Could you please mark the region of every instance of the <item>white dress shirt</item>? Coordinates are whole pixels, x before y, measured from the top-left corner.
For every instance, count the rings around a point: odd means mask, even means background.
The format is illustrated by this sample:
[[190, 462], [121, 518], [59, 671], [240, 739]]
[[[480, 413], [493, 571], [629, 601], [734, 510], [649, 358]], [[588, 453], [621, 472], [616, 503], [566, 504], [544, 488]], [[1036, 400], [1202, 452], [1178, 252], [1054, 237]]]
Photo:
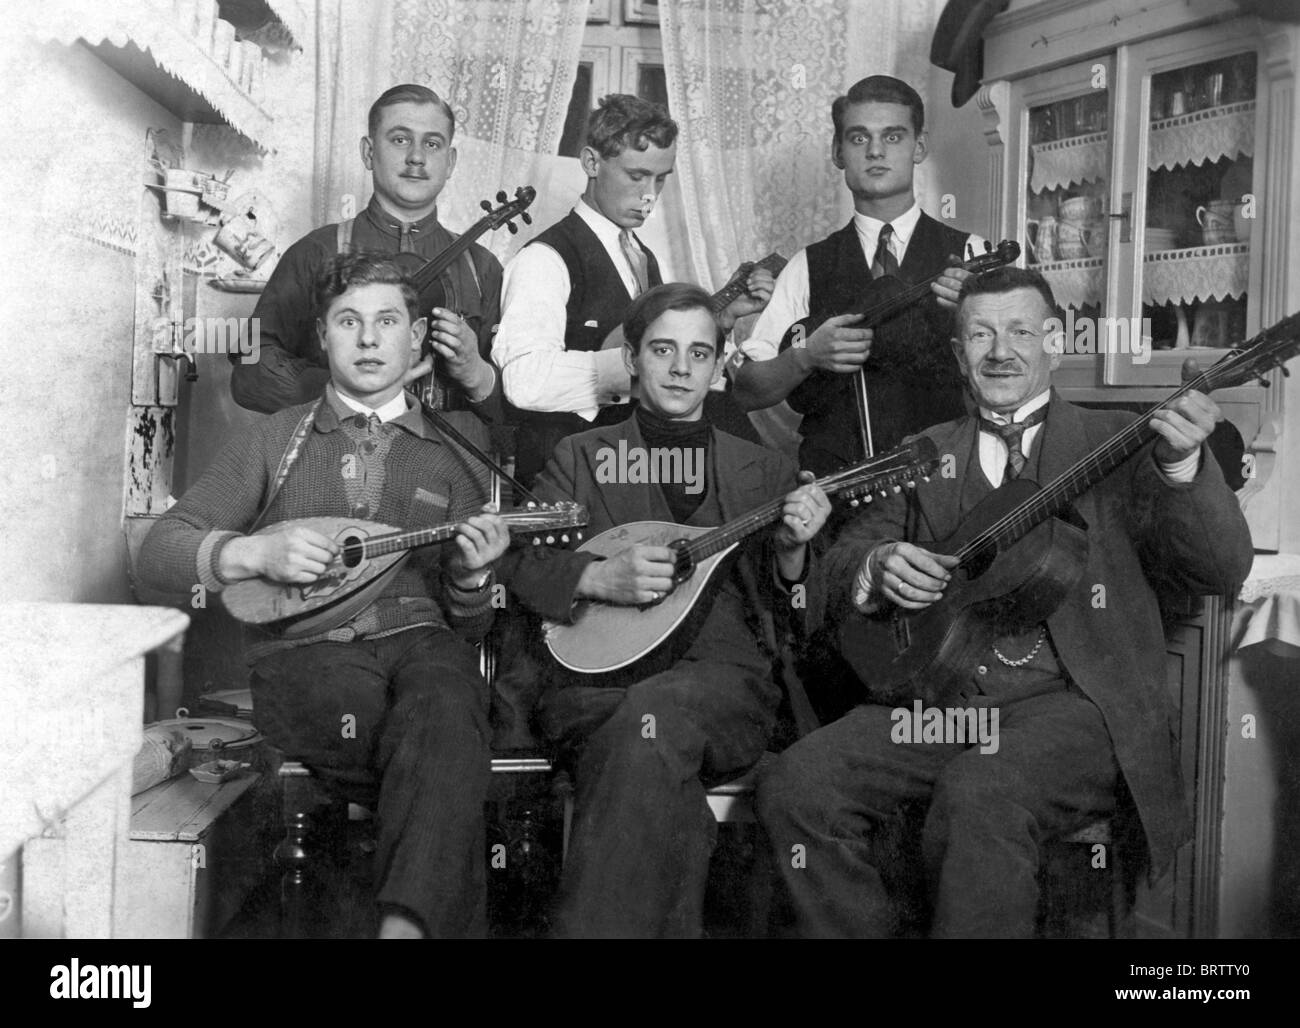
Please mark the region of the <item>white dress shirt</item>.
[[[1010, 451], [1005, 441], [997, 434], [982, 430], [977, 432], [980, 467], [988, 482], [995, 488], [1002, 484]], [[870, 613], [879, 602], [879, 597], [873, 595], [874, 583], [870, 568], [870, 553], [863, 560], [854, 582], [853, 601], [856, 607], [864, 613]], [[1176, 462], [1157, 461], [1157, 466], [1166, 479], [1174, 483], [1187, 483], [1194, 479], [1199, 469], [1201, 451], [1199, 450]], [[1050, 390], [1045, 390], [1016, 410], [1010, 417], [981, 407], [979, 412], [984, 418], [999, 424], [1020, 422], [1050, 401]], [[1028, 458], [1044, 426], [1041, 422], [1025, 430], [1021, 438], [1021, 452]]]
[[[760, 316], [750, 337], [739, 346], [746, 359], [758, 361], [772, 359], [778, 355], [780, 340], [790, 326], [808, 315], [810, 295], [808, 276], [807, 248], [799, 251], [788, 263], [777, 280], [772, 298]], [[922, 211], [915, 202], [909, 210], [892, 221], [893, 231], [890, 249], [901, 266]], [[868, 268], [873, 261], [883, 221], [855, 212], [853, 220]], [[982, 237], [971, 235], [967, 243], [978, 254], [983, 252], [984, 244]]]
[[404, 392], [400, 392], [390, 400], [376, 408], [372, 408], [346, 395], [336, 388], [335, 392], [340, 402], [350, 409], [367, 417], [372, 413], [376, 415], [381, 422], [387, 422], [405, 413], [408, 409], [407, 399]]
[[[501, 372], [505, 398], [521, 409], [547, 412], [568, 410], [591, 422], [602, 406], [628, 402], [632, 382], [623, 361], [622, 348], [587, 352], [565, 350], [566, 307], [571, 289], [570, 275], [562, 257], [551, 247], [541, 242], [525, 246], [506, 266], [503, 283], [501, 318], [491, 351], [492, 360]], [[635, 275], [620, 247], [620, 227], [579, 199], [574, 211], [598, 237], [630, 295], [637, 293]]]

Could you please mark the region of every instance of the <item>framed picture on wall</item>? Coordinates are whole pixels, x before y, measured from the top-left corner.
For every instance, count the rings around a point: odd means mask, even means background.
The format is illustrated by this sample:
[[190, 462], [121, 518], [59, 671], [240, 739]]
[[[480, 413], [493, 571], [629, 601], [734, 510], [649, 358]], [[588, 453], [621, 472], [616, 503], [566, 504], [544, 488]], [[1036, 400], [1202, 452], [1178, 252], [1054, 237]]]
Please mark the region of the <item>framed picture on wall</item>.
[[658, 0], [624, 0], [623, 17], [626, 24], [660, 25], [660, 14]]
[[622, 63], [620, 87], [622, 92], [629, 93], [658, 104], [668, 110], [668, 99], [662, 50], [657, 48], [624, 47], [622, 51]]

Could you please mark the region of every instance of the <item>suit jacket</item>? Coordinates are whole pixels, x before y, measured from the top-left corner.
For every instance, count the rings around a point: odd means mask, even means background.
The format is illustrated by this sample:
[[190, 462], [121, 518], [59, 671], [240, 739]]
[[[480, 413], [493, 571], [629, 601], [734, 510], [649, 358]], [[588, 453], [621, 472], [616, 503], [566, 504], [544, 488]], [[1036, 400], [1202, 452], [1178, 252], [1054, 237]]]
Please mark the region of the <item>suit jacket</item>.
[[[630, 448], [647, 446], [634, 415], [620, 423], [598, 427], [561, 440], [533, 489], [544, 500], [572, 499], [584, 505], [589, 512], [588, 537], [629, 522], [649, 520], [674, 521], [660, 489], [644, 484], [615, 484], [598, 482], [599, 453], [607, 447], [616, 452], [621, 440]], [[716, 494], [725, 521], [729, 521], [796, 487], [795, 467], [782, 455], [713, 428], [707, 481]], [[547, 619], [569, 622], [579, 579], [593, 555], [543, 546], [510, 551], [499, 574], [525, 606]], [[752, 614], [765, 609], [783, 617], [802, 618], [802, 608], [794, 612], [788, 595], [781, 594], [772, 565], [771, 532], [759, 532], [740, 547], [744, 569], [740, 574], [746, 606]], [[814, 556], [808, 547], [806, 577], [812, 579]], [[714, 576], [715, 583], [723, 573], [721, 568]]]
[[[1202, 594], [1234, 593], [1248, 574], [1253, 557], [1249, 530], [1215, 460], [1204, 447], [1196, 480], [1185, 484], [1169, 483], [1159, 472], [1149, 444], [1075, 503], [1087, 526], [1089, 550], [1084, 574], [1046, 623], [1065, 671], [1103, 713], [1122, 775], [1139, 813], [1156, 875], [1163, 871], [1188, 829], [1178, 757], [1177, 721], [1166, 687], [1164, 635], [1157, 600], [1157, 590]], [[926, 486], [873, 506], [848, 525], [824, 559], [829, 619], [851, 608], [852, 584], [863, 558], [882, 541], [905, 540], [923, 547], [946, 539], [959, 527], [961, 494], [968, 475], [981, 474], [976, 447], [977, 419], [965, 417], [923, 431], [941, 453], [955, 458], [955, 476], [937, 476]], [[1039, 484], [1049, 483], [1135, 418], [1130, 413], [1086, 410], [1053, 396], [1039, 442]], [[1098, 585], [1105, 587], [1104, 605], [1094, 606]]]

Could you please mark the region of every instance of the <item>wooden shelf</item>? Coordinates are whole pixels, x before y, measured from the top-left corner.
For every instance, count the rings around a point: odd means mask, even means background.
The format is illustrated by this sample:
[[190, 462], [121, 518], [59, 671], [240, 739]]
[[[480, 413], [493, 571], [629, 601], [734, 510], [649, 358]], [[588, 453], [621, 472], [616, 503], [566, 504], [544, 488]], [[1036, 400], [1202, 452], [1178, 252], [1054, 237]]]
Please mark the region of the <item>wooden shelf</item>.
[[120, 47], [106, 40], [93, 44], [80, 42], [107, 65], [183, 121], [210, 124], [228, 124], [263, 152], [269, 149], [268, 137], [272, 118], [239, 88], [213, 57], [176, 30], [174, 43], [189, 47], [191, 53], [181, 74], [149, 50], [130, 40]]
[[42, 16], [33, 31], [38, 40], [83, 46], [118, 74], [180, 118], [190, 122], [228, 124], [260, 151], [269, 151], [272, 119], [238, 84], [199, 41], [175, 21], [170, 6], [162, 8], [144, 0], [116, 0], [114, 4], [88, 5], [58, 0], [42, 8]]

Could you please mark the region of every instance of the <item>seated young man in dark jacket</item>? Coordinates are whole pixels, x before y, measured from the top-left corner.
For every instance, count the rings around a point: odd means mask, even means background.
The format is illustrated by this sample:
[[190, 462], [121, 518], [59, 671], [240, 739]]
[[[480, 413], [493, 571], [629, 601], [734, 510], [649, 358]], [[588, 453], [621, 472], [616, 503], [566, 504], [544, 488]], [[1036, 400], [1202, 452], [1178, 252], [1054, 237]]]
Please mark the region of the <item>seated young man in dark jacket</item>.
[[[708, 388], [721, 372], [723, 336], [702, 289], [671, 283], [637, 297], [624, 322], [628, 371], [640, 382], [640, 406], [623, 423], [595, 428], [563, 439], [534, 487], [543, 500], [571, 499], [587, 506], [592, 537], [612, 527], [647, 520], [695, 526], [721, 525], [785, 494], [782, 521], [776, 529], [758, 533], [718, 570], [681, 627], [659, 646], [619, 671], [591, 675], [569, 672], [550, 661], [537, 719], [546, 735], [575, 757], [576, 809], [556, 924], [558, 934], [579, 937], [699, 935], [709, 854], [717, 830], [705, 798], [705, 785], [741, 775], [763, 755], [775, 718], [780, 693], [771, 676], [772, 653], [761, 640], [760, 610], [791, 611], [793, 588], [809, 571], [808, 543], [825, 521], [830, 503], [815, 484], [797, 485], [794, 470], [781, 455], [717, 430], [702, 415]], [[557, 622], [570, 622], [576, 600], [594, 600], [629, 608], [629, 632], [636, 629], [635, 607], [660, 602], [674, 587], [674, 551], [666, 545], [633, 544], [605, 560], [586, 553], [540, 549], [511, 552], [503, 576], [526, 607]], [[634, 461], [654, 460], [656, 447], [678, 451], [680, 476], [653, 484], [631, 470]]]
[[[308, 766], [324, 783], [376, 809], [379, 833], [376, 866], [381, 937], [460, 936], [486, 933], [483, 806], [490, 769], [487, 691], [472, 643], [489, 629], [491, 567], [508, 546], [508, 531], [495, 513], [479, 514], [489, 498], [485, 469], [434, 428], [401, 383], [419, 355], [424, 319], [415, 320], [416, 293], [398, 268], [380, 255], [337, 256], [326, 265], [317, 287], [317, 332], [332, 373], [321, 397], [269, 416], [232, 442], [150, 532], [141, 551], [141, 577], [161, 589], [186, 590], [199, 583], [212, 593], [249, 578], [308, 585], [338, 568], [339, 544], [330, 536], [294, 521], [312, 516], [363, 519], [405, 529], [460, 522], [454, 543], [412, 551], [379, 595], [339, 624], [325, 623], [295, 638], [260, 630], [248, 650], [256, 724], [274, 745]], [[486, 432], [473, 414], [447, 414], [466, 435]]]

